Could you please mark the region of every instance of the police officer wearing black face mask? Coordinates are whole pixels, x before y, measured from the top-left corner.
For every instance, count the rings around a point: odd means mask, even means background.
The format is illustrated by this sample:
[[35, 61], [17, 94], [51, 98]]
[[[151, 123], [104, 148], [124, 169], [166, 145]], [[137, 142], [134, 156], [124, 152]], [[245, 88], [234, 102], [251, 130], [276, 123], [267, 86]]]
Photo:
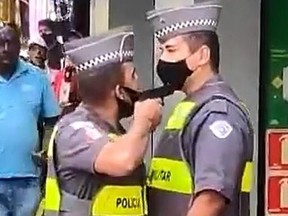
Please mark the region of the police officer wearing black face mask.
[[149, 216], [158, 216], [249, 216], [249, 194], [251, 190], [253, 145], [253, 130], [249, 120], [249, 115], [232, 89], [222, 78], [219, 74], [219, 44], [216, 32], [221, 6], [213, 1], [194, 5], [149, 12], [147, 18], [152, 24], [155, 30], [155, 35], [161, 44], [161, 56], [157, 68], [157, 73], [165, 85], [170, 85], [186, 94], [186, 98], [176, 106], [166, 125], [163, 133], [153, 155], [149, 171], [148, 184]]
[[[66, 53], [77, 68], [79, 88], [82, 104], [73, 112], [63, 117], [53, 134], [48, 154], [48, 175], [46, 184], [45, 215], [81, 216], [96, 215], [119, 215], [128, 216], [135, 215], [142, 216], [146, 215], [145, 168], [143, 161], [147, 146], [150, 132], [159, 124], [161, 117], [161, 101], [157, 99], [149, 99], [134, 103], [126, 89], [137, 90], [138, 86], [137, 74], [133, 62], [134, 36], [130, 25], [111, 30], [99, 36], [80, 39], [65, 44]], [[133, 115], [134, 119], [131, 127], [126, 133], [119, 122], [121, 118]], [[61, 196], [61, 201], [55, 198]]]

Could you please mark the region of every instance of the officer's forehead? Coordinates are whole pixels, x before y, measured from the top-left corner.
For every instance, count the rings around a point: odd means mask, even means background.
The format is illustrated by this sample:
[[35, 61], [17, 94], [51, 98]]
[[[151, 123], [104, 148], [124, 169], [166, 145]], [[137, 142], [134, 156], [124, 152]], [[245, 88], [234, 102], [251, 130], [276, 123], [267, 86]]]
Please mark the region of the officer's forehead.
[[185, 37], [183, 35], [179, 35], [179, 36], [174, 37], [162, 42], [163, 43], [159, 42], [158, 44], [158, 48], [163, 49], [165, 48], [166, 49], [175, 47], [183, 45], [184, 42], [185, 44]]

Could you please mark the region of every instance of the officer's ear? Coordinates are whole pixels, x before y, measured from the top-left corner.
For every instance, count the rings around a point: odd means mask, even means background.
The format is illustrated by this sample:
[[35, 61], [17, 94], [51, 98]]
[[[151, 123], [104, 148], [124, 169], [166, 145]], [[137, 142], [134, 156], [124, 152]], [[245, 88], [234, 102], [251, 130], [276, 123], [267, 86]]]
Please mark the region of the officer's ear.
[[210, 49], [207, 45], [203, 45], [198, 51], [199, 55], [199, 65], [205, 65], [209, 63], [211, 55], [210, 50]]
[[125, 92], [121, 86], [120, 85], [116, 85], [115, 89], [114, 93], [115, 91], [115, 96], [116, 98], [121, 100], [125, 100]]

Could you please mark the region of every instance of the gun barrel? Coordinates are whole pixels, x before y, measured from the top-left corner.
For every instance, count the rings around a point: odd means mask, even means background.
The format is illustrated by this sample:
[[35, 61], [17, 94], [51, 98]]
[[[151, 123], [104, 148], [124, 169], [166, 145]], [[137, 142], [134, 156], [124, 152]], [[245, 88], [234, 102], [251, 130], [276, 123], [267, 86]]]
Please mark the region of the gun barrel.
[[176, 89], [169, 85], [165, 85], [154, 89], [150, 89], [143, 92], [142, 92], [140, 96], [140, 100], [144, 100], [150, 98], [150, 99], [155, 98], [162, 98], [162, 99], [168, 96], [173, 94], [175, 90]]

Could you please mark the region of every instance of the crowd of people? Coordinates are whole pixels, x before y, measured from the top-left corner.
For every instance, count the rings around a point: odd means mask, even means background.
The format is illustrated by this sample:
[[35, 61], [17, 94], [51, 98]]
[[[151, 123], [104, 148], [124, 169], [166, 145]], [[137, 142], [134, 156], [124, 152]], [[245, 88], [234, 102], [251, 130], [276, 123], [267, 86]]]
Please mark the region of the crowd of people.
[[[76, 91], [74, 91], [75, 86], [75, 82], [71, 82], [71, 79], [73, 79], [74, 70], [73, 66], [69, 60], [68, 57], [64, 58], [64, 50], [63, 45], [59, 41], [59, 37], [55, 32], [55, 22], [48, 19], [39, 21], [38, 31], [39, 29], [39, 35], [32, 35], [28, 43], [28, 48], [20, 53], [20, 57], [43, 70], [47, 75], [48, 78], [51, 83], [52, 88], [60, 105], [66, 107], [68, 103], [74, 103], [76, 99], [75, 96]], [[70, 30], [64, 43], [70, 42], [77, 39], [82, 38], [81, 34], [74, 30]], [[60, 41], [63, 40], [60, 35]]]
[[[110, 30], [100, 35], [83, 38], [75, 31], [69, 31], [64, 41], [61, 35], [56, 34], [52, 20], [40, 20], [39, 25], [39, 35], [32, 35], [28, 45], [27, 54], [21, 53], [20, 33], [16, 25], [5, 23], [0, 26], [0, 206], [0, 216], [34, 216], [42, 199], [45, 216], [86, 216], [90, 215], [157, 216], [250, 216], [249, 194], [252, 186], [253, 150], [254, 135], [248, 112], [233, 90], [221, 77], [219, 69], [220, 56], [217, 29], [221, 7], [216, 1], [188, 6], [151, 11], [147, 13], [147, 20], [153, 27], [161, 49], [160, 58], [157, 64], [157, 74], [163, 83], [162, 87], [145, 91], [139, 89], [137, 70], [133, 64], [134, 50], [134, 35], [132, 26], [124, 26]], [[149, 143], [149, 137], [161, 122], [164, 89], [170, 92], [181, 91], [186, 94], [186, 98], [177, 104], [168, 121], [154, 151], [146, 174], [144, 159]], [[127, 131], [121, 124], [120, 120], [133, 116], [133, 120]]]

